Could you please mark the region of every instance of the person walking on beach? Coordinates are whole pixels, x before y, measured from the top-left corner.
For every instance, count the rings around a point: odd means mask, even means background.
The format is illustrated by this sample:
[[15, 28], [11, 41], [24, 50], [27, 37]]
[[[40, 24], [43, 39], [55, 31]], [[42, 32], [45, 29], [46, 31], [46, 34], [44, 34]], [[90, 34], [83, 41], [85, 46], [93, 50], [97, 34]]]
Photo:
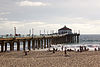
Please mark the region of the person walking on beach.
[[55, 53], [55, 48], [53, 48], [53, 53]]
[[26, 56], [29, 51], [30, 50], [28, 50], [23, 52], [25, 53]]
[[67, 51], [65, 46], [65, 52], [64, 50], [65, 56], [66, 58], [67, 55]]
[[61, 48], [63, 52], [63, 45]]

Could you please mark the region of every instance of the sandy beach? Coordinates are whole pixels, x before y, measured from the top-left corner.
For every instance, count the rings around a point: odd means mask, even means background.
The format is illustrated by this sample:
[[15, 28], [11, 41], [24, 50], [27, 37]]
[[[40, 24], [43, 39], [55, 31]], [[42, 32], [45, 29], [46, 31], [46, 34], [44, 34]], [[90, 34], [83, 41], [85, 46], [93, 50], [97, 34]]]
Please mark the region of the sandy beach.
[[10, 52], [0, 53], [0, 67], [100, 67], [100, 51], [95, 51], [79, 52], [67, 52], [67, 56], [65, 58], [64, 52], [60, 51], [59, 51], [55, 53], [50, 52], [46, 51], [32, 51], [28, 52], [28, 55], [25, 55], [23, 51], [13, 51], [15, 52]]

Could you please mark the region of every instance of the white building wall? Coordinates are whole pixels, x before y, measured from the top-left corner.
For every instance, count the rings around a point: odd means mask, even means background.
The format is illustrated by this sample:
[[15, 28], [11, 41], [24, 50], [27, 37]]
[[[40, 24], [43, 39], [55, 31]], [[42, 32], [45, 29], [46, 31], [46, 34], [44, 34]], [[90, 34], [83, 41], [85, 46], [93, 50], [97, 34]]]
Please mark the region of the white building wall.
[[67, 31], [68, 34], [72, 34], [72, 31], [70, 30], [60, 30], [57, 32], [61, 34], [62, 33], [66, 33]]

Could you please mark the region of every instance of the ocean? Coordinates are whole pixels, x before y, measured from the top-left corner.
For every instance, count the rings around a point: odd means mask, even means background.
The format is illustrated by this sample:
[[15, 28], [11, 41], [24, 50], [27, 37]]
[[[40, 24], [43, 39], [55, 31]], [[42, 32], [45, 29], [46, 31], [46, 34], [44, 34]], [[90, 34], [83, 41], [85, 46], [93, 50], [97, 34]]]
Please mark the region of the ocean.
[[100, 35], [80, 35], [80, 43], [100, 43]]

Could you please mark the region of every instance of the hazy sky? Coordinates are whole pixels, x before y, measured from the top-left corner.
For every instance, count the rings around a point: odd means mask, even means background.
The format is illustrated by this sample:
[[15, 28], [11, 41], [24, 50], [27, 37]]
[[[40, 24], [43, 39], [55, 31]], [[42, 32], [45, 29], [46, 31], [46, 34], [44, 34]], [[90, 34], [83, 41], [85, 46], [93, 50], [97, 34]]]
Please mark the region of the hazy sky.
[[55, 32], [60, 28], [64, 26], [65, 25], [73, 30], [74, 31], [72, 32], [80, 30], [81, 34], [100, 34], [100, 0], [0, 0], [0, 34], [8, 34], [12, 33], [13, 35], [13, 28], [16, 27], [17, 29], [17, 33], [24, 34], [25, 34], [29, 33], [29, 29], [35, 28], [34, 29], [35, 34], [38, 34], [41, 29], [42, 34], [45, 31], [43, 30], [50, 32], [50, 30], [55, 30]]

